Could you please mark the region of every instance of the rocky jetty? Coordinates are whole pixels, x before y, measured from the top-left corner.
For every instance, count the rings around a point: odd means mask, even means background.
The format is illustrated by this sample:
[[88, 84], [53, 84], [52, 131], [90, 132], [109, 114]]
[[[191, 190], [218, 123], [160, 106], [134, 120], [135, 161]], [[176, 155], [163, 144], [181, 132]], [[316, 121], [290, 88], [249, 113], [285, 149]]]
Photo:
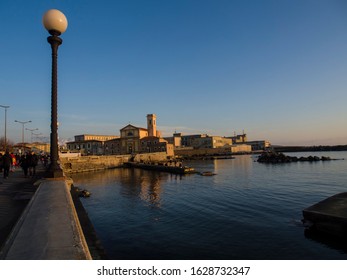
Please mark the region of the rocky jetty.
[[264, 152], [258, 157], [257, 162], [264, 163], [281, 163], [298, 162], [302, 162], [306, 161], [310, 162], [319, 161], [326, 161], [333, 160], [329, 157], [321, 156], [323, 157], [313, 156], [303, 157], [289, 156], [279, 152]]

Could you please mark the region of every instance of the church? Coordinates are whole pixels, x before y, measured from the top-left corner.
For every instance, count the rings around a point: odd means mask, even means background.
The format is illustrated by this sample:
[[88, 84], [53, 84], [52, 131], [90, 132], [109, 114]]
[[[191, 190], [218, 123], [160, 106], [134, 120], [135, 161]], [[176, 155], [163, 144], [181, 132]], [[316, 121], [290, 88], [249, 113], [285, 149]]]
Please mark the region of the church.
[[156, 114], [147, 114], [147, 128], [136, 127], [136, 126], [129, 124], [121, 129], [120, 130], [120, 138], [114, 139], [109, 140], [104, 142], [104, 154], [109, 155], [132, 154], [145, 153], [166, 152], [168, 156], [174, 155], [174, 150], [173, 145], [168, 143], [169, 142], [161, 137], [161, 133], [157, 130], [156, 119]]

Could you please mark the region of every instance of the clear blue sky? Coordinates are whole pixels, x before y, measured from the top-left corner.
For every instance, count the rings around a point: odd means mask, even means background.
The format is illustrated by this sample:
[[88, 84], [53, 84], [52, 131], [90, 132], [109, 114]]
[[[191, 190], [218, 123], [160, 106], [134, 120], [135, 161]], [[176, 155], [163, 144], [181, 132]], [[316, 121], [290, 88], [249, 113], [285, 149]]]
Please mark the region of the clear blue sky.
[[[67, 17], [69, 24], [66, 32], [62, 35], [63, 43], [59, 49], [58, 68], [58, 86], [59, 138], [72, 140], [74, 135], [88, 133], [97, 134], [118, 135], [120, 129], [129, 123], [142, 127], [146, 127], [146, 115], [154, 112], [157, 116], [158, 129], [166, 136], [170, 136], [175, 130], [184, 134], [203, 133], [214, 135], [229, 136], [246, 130], [249, 140], [268, 139], [274, 144], [347, 144], [347, 1], [343, 0], [282, 0], [265, 1], [255, 0], [76, 0], [54, 1], [1, 0], [0, 5], [0, 16], [2, 23], [0, 42], [0, 105], [10, 105], [7, 116], [7, 137], [16, 142], [21, 140], [21, 125], [13, 121], [33, 120], [24, 127], [31, 129], [38, 128], [37, 132], [48, 138], [50, 131], [51, 49], [45, 38], [49, 35], [42, 25], [42, 17], [45, 11], [52, 8], [60, 9]], [[0, 136], [4, 135], [4, 109], [0, 108]], [[26, 141], [30, 141], [30, 132], [26, 130]]]

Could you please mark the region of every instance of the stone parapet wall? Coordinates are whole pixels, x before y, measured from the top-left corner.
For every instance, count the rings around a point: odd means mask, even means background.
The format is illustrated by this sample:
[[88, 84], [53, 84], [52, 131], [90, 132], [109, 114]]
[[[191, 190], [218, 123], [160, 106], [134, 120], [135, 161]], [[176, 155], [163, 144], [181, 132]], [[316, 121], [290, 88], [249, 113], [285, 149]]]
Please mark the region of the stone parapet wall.
[[73, 157], [69, 158], [69, 157], [60, 158], [60, 164], [63, 169], [65, 174], [66, 174], [95, 171], [120, 167], [126, 162], [128, 162], [131, 156], [129, 155], [122, 155], [118, 156], [91, 156]]
[[166, 152], [159, 152], [155, 153], [146, 153], [138, 154], [134, 157], [133, 161], [136, 162], [161, 162], [166, 161], [170, 158]]
[[240, 144], [236, 145], [233, 145], [225, 147], [215, 148], [201, 148], [197, 149], [191, 148], [179, 149], [175, 149], [175, 155], [182, 156], [192, 157], [193, 156], [201, 156], [222, 155], [227, 155], [243, 153], [249, 153], [252, 151], [250, 145]]
[[220, 155], [231, 154], [232, 152], [230, 147], [228, 148], [210, 148], [192, 149], [194, 148], [188, 149], [179, 149], [175, 150], [175, 154], [179, 156], [189, 156], [187, 157], [194, 156], [214, 155]]
[[70, 157], [60, 157], [60, 163], [62, 168], [65, 174], [70, 174], [75, 173], [96, 171], [101, 170], [122, 167], [124, 163], [131, 161], [138, 162], [154, 162], [167, 161], [169, 156], [164, 152], [159, 152], [157, 153], [148, 153], [138, 154], [134, 156], [132, 155], [121, 155], [99, 156], [92, 156]]

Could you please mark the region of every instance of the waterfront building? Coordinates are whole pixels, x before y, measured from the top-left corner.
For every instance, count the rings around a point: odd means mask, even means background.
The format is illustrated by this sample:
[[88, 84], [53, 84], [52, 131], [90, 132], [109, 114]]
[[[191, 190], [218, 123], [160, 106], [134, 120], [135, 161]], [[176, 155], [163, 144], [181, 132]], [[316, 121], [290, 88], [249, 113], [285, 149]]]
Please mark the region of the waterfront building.
[[140, 140], [140, 145], [141, 153], [149, 153], [162, 152], [166, 152], [168, 156], [173, 156], [174, 154], [174, 149], [173, 145], [168, 143], [168, 141], [162, 138], [153, 136], [148, 136], [141, 139]]
[[271, 143], [270, 142], [266, 140], [262, 140], [248, 141], [247, 136], [247, 134], [243, 133], [244, 134], [237, 135], [230, 137], [226, 137], [232, 139], [233, 143], [240, 144], [246, 144], [251, 146], [253, 151], [265, 150], [271, 147]]
[[251, 153], [252, 151], [252, 146], [247, 144], [234, 144], [230, 146], [230, 149], [232, 154], [236, 154]]
[[143, 153], [166, 152], [168, 156], [173, 156], [174, 152], [173, 145], [161, 137], [161, 133], [157, 129], [156, 114], [147, 114], [147, 128], [138, 127], [131, 124], [129, 124], [121, 129], [120, 130], [120, 138], [107, 141], [105, 141], [104, 146], [104, 154], [107, 155], [134, 154]]
[[182, 135], [181, 138], [181, 146], [184, 147], [193, 147], [193, 142], [197, 139], [199, 139], [204, 138], [208, 136], [207, 134], [197, 134], [193, 135]]
[[193, 148], [197, 149], [204, 148], [217, 148], [224, 147], [232, 145], [232, 141], [231, 139], [219, 136], [205, 136], [207, 137], [196, 138], [193, 140], [191, 144]]
[[121, 151], [120, 149], [121, 154], [127, 154], [140, 153], [141, 151], [140, 139], [148, 136], [148, 130], [144, 128], [134, 126], [130, 124], [120, 130], [120, 145]]
[[90, 140], [107, 141], [112, 139], [119, 138], [119, 136], [111, 135], [104, 135], [86, 134], [81, 134], [83, 135], [78, 135], [74, 136], [75, 140], [75, 142], [78, 142]]
[[26, 145], [28, 146], [26, 147], [32, 148], [30, 149], [36, 153], [49, 153], [50, 151], [50, 143], [34, 142]]
[[258, 140], [254, 141], [248, 141], [244, 144], [251, 145], [252, 149], [252, 151], [265, 150], [270, 148], [271, 147], [271, 143], [267, 140]]
[[182, 136], [181, 138], [182, 134], [180, 133], [176, 133], [176, 131], [173, 135], [172, 139], [172, 143], [174, 146], [175, 147], [181, 147], [182, 145]]
[[176, 133], [176, 131], [173, 135], [173, 137], [165, 137], [165, 141], [166, 140], [171, 144], [173, 144], [175, 148], [189, 147], [193, 147], [194, 143], [193, 145], [194, 142], [199, 143], [195, 140], [199, 141], [199, 139], [205, 138], [209, 136], [206, 134], [201, 134], [187, 135], [183, 135], [180, 133]]
[[119, 138], [110, 140], [104, 142], [104, 154], [107, 155], [120, 155], [121, 153], [121, 140], [122, 139]]
[[116, 139], [120, 137], [119, 136], [111, 135], [102, 135], [88, 134], [85, 134], [81, 135], [76, 135], [75, 137], [75, 141], [69, 142], [66, 143], [67, 147], [67, 150], [81, 153], [83, 155], [102, 155], [104, 151], [104, 142], [112, 139]]
[[248, 143], [243, 141], [247, 140], [246, 134], [238, 135], [233, 137], [211, 136], [206, 134], [184, 135], [180, 133], [175, 132], [172, 137], [165, 138], [168, 142], [174, 145], [175, 151], [175, 155], [186, 156], [202, 156], [227, 155], [241, 153], [250, 153], [252, 149], [251, 145], [247, 144]]
[[84, 140], [86, 141], [82, 141], [68, 142], [67, 145], [69, 151], [73, 151], [75, 152], [77, 151], [83, 155], [98, 155], [102, 154], [102, 141], [96, 140]]
[[32, 151], [36, 153], [49, 153], [50, 151], [50, 143], [34, 142], [32, 143], [18, 143], [12, 147], [12, 149], [13, 153], [17, 154], [21, 154]]
[[229, 137], [226, 137], [231, 139], [233, 143], [243, 143], [247, 142], [247, 134], [245, 133], [243, 133], [241, 134]]
[[217, 148], [232, 145], [233, 141], [229, 138], [224, 137], [220, 136], [210, 136], [206, 134], [184, 135], [183, 134], [174, 132], [173, 137], [168, 137], [164, 138], [170, 143], [173, 144], [175, 148], [178, 148], [191, 147], [195, 149], [204, 148]]
[[155, 114], [147, 114], [147, 128], [139, 127], [129, 124], [120, 129], [120, 136], [99, 135], [85, 134], [75, 136], [75, 141], [67, 143], [68, 150], [80, 152], [82, 154], [101, 155], [99, 154], [111, 155], [134, 154], [145, 153], [166, 152], [168, 156], [173, 156], [176, 150], [178, 155], [182, 150], [188, 151], [186, 153], [191, 153], [190, 150], [196, 150], [192, 153], [223, 154], [251, 152], [251, 149], [259, 149], [259, 147], [264, 147], [264, 149], [270, 145], [268, 141], [255, 141], [247, 142], [247, 136], [245, 133], [231, 137], [213, 136], [206, 134], [183, 135], [180, 133], [175, 132], [172, 137], [161, 138], [161, 132], [157, 130], [157, 118]]
[[223, 146], [225, 147], [211, 148], [198, 148], [188, 147], [176, 148], [175, 151], [175, 155], [186, 157], [199, 157], [220, 156], [229, 156], [233, 154], [239, 154], [250, 153], [252, 150], [251, 146], [246, 144], [233, 144], [235, 145]]

